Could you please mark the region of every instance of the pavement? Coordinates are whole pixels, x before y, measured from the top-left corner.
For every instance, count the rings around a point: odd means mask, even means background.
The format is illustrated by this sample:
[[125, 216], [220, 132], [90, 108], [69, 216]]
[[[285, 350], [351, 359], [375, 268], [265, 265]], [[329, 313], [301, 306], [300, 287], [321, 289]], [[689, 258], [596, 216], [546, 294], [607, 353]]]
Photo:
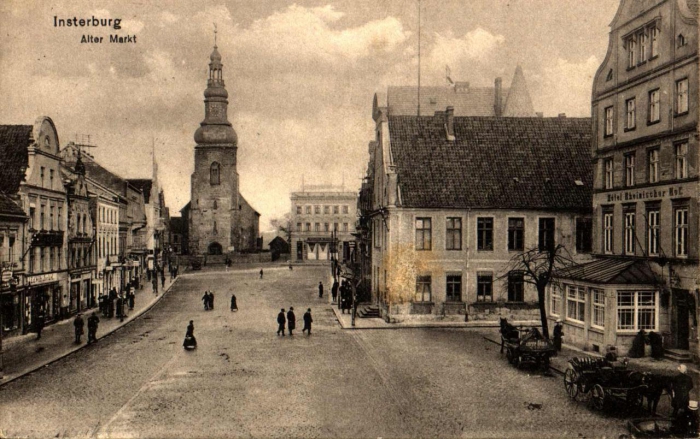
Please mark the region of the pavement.
[[[76, 344], [73, 324], [74, 316], [45, 327], [42, 333], [41, 339], [37, 339], [36, 333], [30, 333], [9, 338], [3, 340], [2, 351], [3, 369], [0, 375], [0, 387], [87, 347], [87, 326], [80, 344]], [[145, 313], [167, 293], [172, 285], [180, 278], [171, 281], [167, 275], [164, 290], [160, 286], [158, 295], [154, 295], [152, 285], [148, 282], [142, 282], [143, 288], [136, 290], [135, 297], [135, 305], [133, 310], [127, 311], [128, 315], [122, 322], [118, 317], [104, 318], [97, 307], [82, 311], [83, 318], [87, 325], [87, 318], [94, 310], [100, 319], [97, 334], [97, 340], [105, 338]]]
[[[182, 275], [170, 291], [150, 311], [106, 339], [0, 388], [0, 437], [146, 437], [179, 438], [257, 437], [264, 438], [314, 437], [492, 437], [547, 438], [618, 437], [627, 431], [624, 417], [593, 412], [578, 401], [569, 401], [561, 379], [517, 369], [508, 364], [495, 346], [483, 338], [481, 332], [497, 329], [423, 328], [406, 331], [369, 330], [343, 331], [326, 298], [318, 298], [317, 284], [327, 272], [321, 266], [290, 270], [281, 267], [266, 269], [262, 280], [254, 269]], [[298, 325], [293, 337], [276, 335], [276, 314], [294, 306]], [[193, 319], [199, 347], [191, 352], [182, 349], [182, 336], [189, 321]], [[314, 318], [312, 335], [301, 334], [301, 314], [310, 307]], [[216, 291], [216, 309], [205, 312], [200, 298], [205, 289]], [[226, 299], [236, 294], [239, 312], [231, 312]]]

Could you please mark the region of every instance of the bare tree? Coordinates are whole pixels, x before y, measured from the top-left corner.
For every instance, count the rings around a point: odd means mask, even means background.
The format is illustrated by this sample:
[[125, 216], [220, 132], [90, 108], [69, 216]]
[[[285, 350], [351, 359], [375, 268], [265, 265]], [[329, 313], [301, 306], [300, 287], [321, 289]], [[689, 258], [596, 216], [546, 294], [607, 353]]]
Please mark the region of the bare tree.
[[288, 243], [291, 243], [291, 233], [292, 231], [291, 216], [288, 212], [281, 217], [271, 219], [270, 222], [271, 226], [275, 228], [276, 232], [284, 235]]
[[549, 338], [548, 324], [546, 310], [546, 288], [553, 280], [553, 276], [556, 271], [572, 266], [576, 264], [567, 249], [563, 245], [559, 244], [547, 249], [534, 248], [515, 255], [509, 260], [507, 273], [501, 277], [506, 277], [512, 272], [517, 272], [522, 273], [524, 282], [535, 286], [538, 294], [538, 302], [542, 327], [543, 336]]

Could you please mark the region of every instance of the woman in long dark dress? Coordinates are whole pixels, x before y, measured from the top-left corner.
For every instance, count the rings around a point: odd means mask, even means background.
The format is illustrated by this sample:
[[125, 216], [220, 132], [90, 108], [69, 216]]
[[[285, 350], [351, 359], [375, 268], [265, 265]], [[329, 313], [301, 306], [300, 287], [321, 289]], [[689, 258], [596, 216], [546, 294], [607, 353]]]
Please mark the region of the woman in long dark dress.
[[237, 311], [238, 309], [237, 304], [237, 300], [235, 294], [232, 294], [231, 301], [231, 311]]
[[191, 319], [187, 328], [185, 338], [183, 343], [183, 347], [187, 348], [190, 347], [196, 347], [197, 343], [196, 339], [194, 335], [194, 327], [193, 322]]

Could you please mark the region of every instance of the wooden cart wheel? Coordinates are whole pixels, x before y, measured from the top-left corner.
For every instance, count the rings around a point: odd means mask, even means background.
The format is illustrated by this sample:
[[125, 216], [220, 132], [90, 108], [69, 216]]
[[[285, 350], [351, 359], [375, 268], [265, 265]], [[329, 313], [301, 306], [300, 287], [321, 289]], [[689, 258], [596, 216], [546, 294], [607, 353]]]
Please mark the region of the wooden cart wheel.
[[591, 404], [593, 408], [597, 410], [602, 411], [605, 405], [605, 392], [603, 388], [600, 384], [595, 384], [592, 389]]
[[564, 383], [567, 393], [571, 399], [575, 399], [579, 392], [578, 383], [579, 376], [575, 369], [569, 367], [566, 371], [564, 377]]

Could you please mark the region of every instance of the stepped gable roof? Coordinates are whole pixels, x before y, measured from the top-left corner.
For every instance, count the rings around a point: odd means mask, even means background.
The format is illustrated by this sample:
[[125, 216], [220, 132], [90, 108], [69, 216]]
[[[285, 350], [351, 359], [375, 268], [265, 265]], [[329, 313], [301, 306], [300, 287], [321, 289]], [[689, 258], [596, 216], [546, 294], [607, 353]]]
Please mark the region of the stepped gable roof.
[[504, 117], [534, 117], [535, 113], [523, 71], [520, 65], [517, 65], [515, 73], [511, 85], [506, 97], [503, 114]]
[[[448, 106], [454, 106], [455, 116], [495, 116], [494, 106], [495, 102], [495, 87], [463, 87], [459, 86], [435, 86], [421, 87], [421, 115], [433, 115], [435, 111], [442, 110]], [[388, 86], [386, 101], [390, 115], [417, 115], [417, 86]], [[504, 88], [501, 95], [506, 96], [508, 89]]]
[[593, 172], [590, 154], [591, 131], [589, 118], [509, 118], [487, 117], [454, 117], [455, 141], [447, 141], [444, 125], [445, 113], [438, 113], [433, 117], [421, 116], [388, 116], [392, 156], [397, 169], [402, 206], [421, 208], [475, 208], [591, 211], [592, 202], [592, 178]]
[[662, 279], [653, 272], [648, 262], [644, 260], [604, 258], [602, 259], [562, 269], [557, 271], [556, 276], [562, 278], [605, 284], [650, 285], [658, 285], [662, 283]]
[[141, 190], [144, 196], [144, 203], [149, 205], [150, 201], [150, 197], [153, 184], [153, 179], [128, 179], [127, 181], [135, 187]]
[[8, 196], [0, 192], [0, 217], [5, 216], [19, 216], [26, 217], [26, 214], [18, 204]]
[[7, 194], [14, 194], [18, 192], [21, 183], [25, 176], [22, 168], [26, 169], [28, 165], [28, 147], [33, 142], [32, 137], [33, 125], [0, 125], [0, 164], [0, 192]]

